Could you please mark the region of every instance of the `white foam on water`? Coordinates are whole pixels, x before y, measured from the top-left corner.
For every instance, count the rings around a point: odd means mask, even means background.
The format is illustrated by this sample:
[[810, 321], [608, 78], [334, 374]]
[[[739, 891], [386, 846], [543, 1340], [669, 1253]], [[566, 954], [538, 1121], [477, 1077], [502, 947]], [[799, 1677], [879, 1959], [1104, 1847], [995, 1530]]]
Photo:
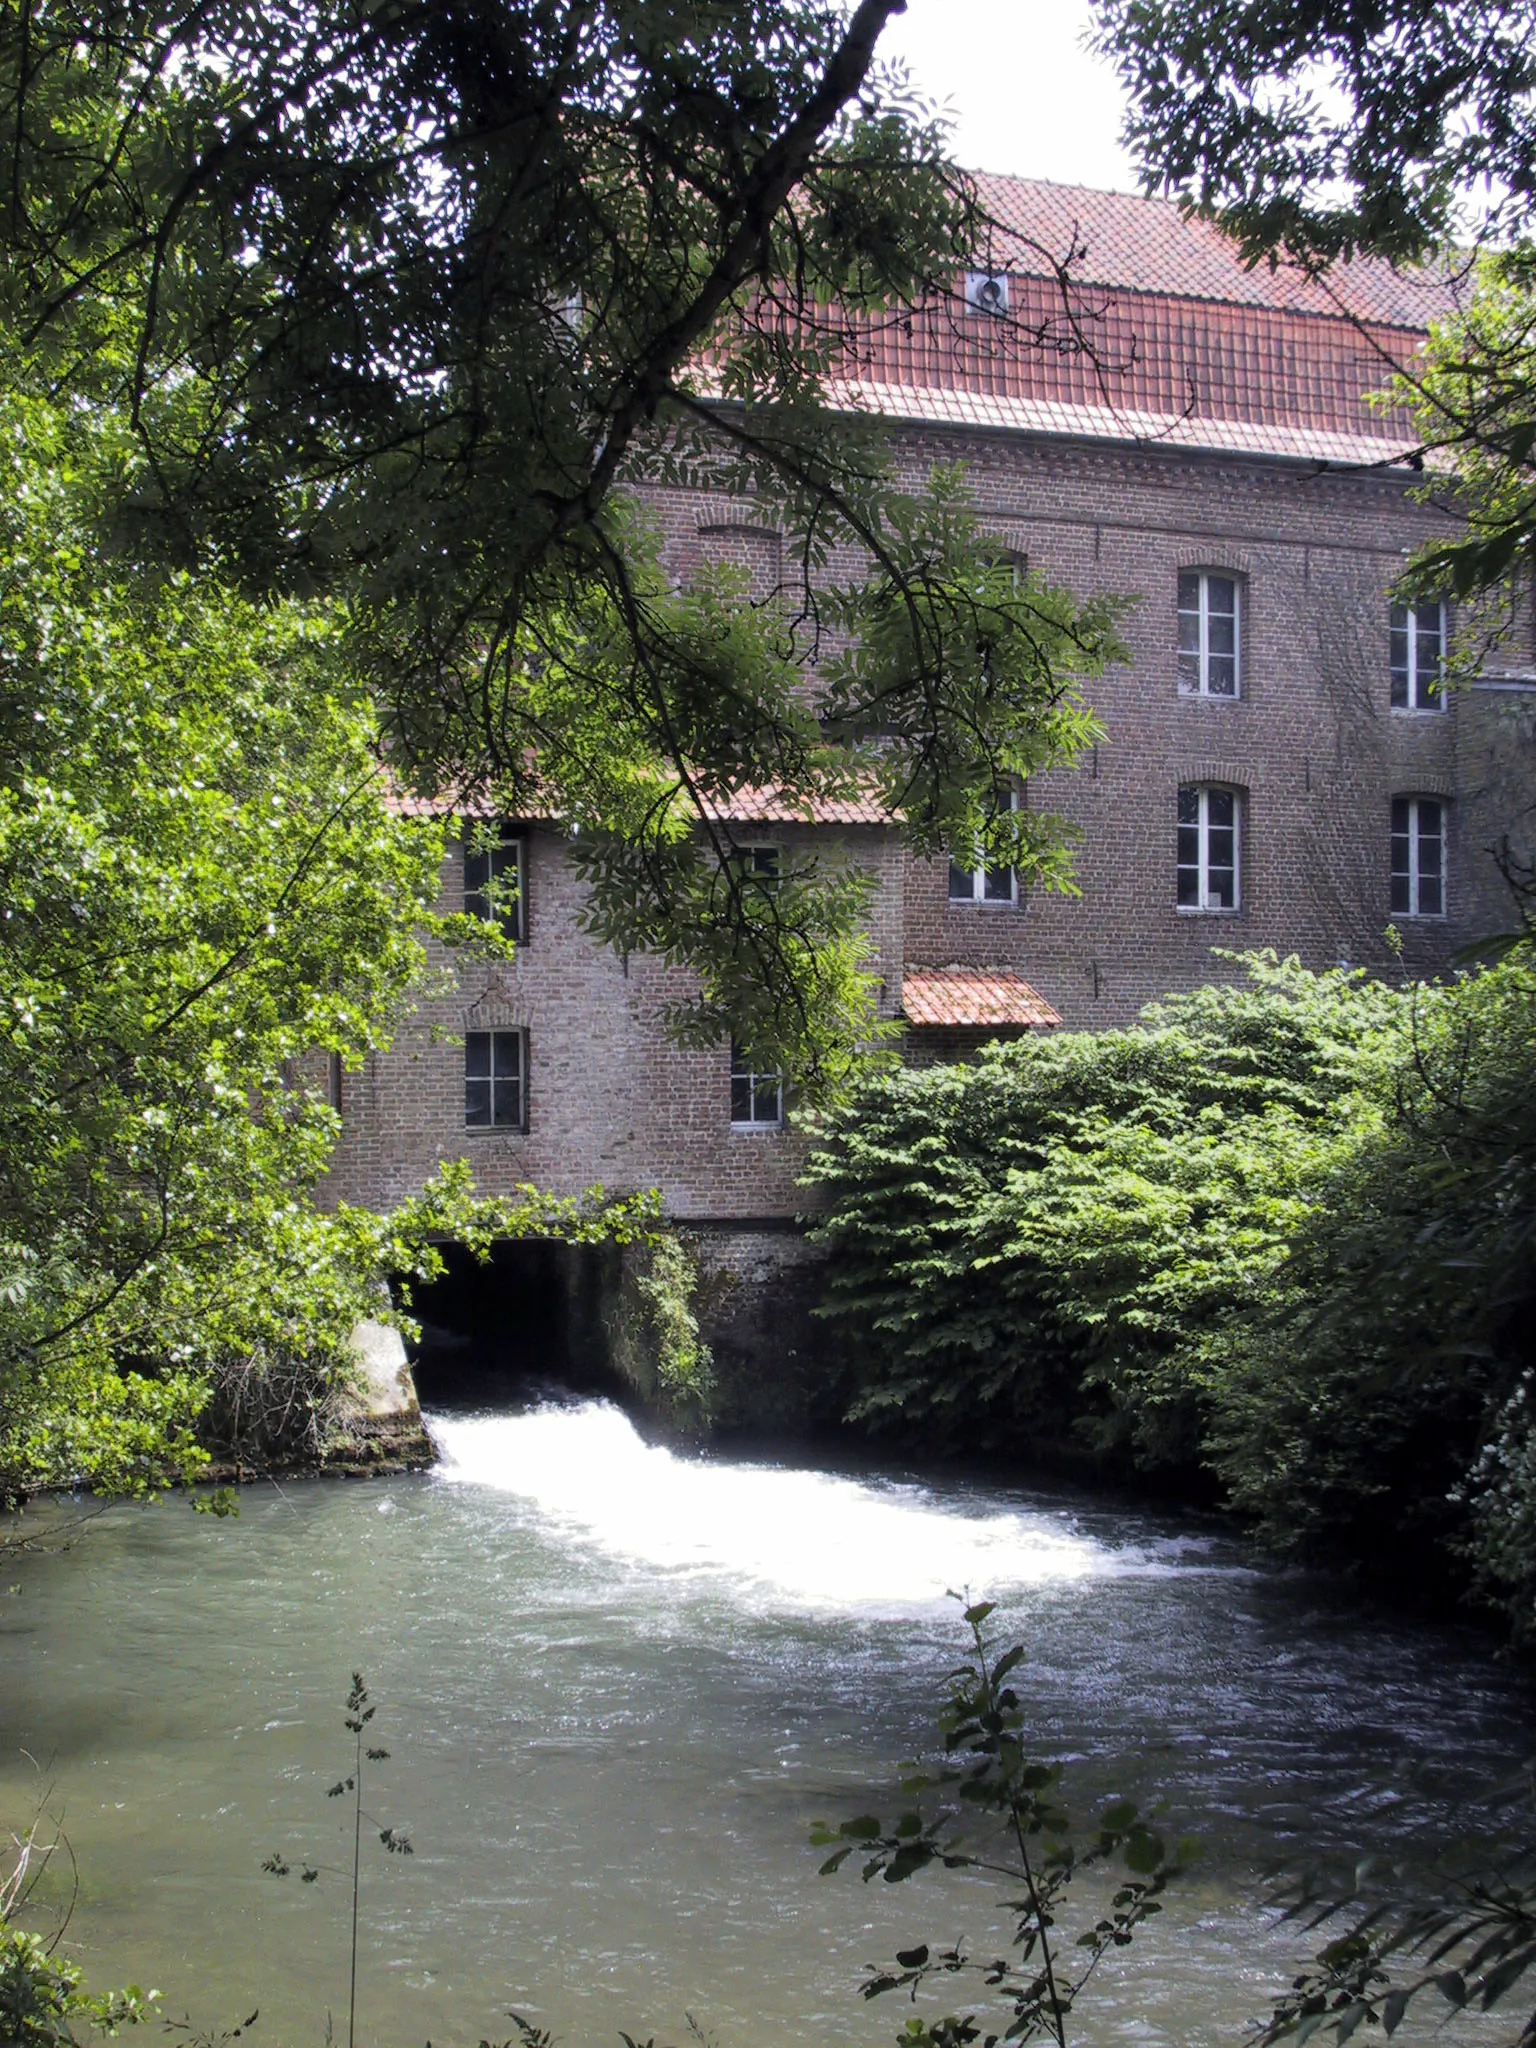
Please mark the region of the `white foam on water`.
[[1019, 1510], [968, 1513], [945, 1506], [919, 1485], [855, 1479], [802, 1469], [683, 1456], [643, 1440], [625, 1414], [610, 1402], [544, 1405], [518, 1414], [428, 1418], [442, 1456], [440, 1481], [511, 1495], [532, 1510], [532, 1522], [639, 1568], [715, 1581], [772, 1601], [812, 1609], [862, 1608], [906, 1612], [942, 1600], [950, 1589], [1004, 1589], [1169, 1569], [1146, 1549], [1112, 1548], [1078, 1532], [1065, 1513]]

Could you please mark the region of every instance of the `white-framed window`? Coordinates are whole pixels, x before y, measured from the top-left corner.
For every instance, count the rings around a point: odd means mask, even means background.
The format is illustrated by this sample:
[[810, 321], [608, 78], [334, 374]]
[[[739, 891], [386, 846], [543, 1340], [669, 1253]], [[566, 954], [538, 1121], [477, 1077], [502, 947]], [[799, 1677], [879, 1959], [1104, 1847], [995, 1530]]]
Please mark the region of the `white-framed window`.
[[1240, 578], [1225, 572], [1198, 570], [1179, 571], [1177, 587], [1178, 676], [1181, 693], [1235, 699], [1240, 693], [1241, 597]]
[[520, 1131], [527, 1128], [527, 1036], [519, 1030], [489, 1031], [466, 1031], [464, 1038], [465, 1068], [465, 1126]]
[[1177, 905], [1182, 911], [1234, 910], [1239, 907], [1240, 877], [1239, 857], [1240, 807], [1238, 792], [1228, 786], [1198, 784], [1181, 786], [1178, 792], [1177, 823]]
[[1445, 652], [1446, 616], [1444, 603], [1437, 602], [1412, 606], [1393, 604], [1390, 613], [1390, 702], [1393, 709], [1424, 711], [1444, 710], [1445, 701], [1441, 685]]
[[784, 1121], [783, 1076], [779, 1072], [764, 1073], [754, 1069], [742, 1047], [733, 1038], [731, 1047], [730, 1100], [732, 1128], [742, 1130], [781, 1128]]
[[[948, 897], [951, 904], [973, 903], [997, 906], [1015, 905], [1018, 900], [1018, 872], [1011, 867], [967, 866], [952, 856], [949, 866]], [[1016, 812], [1020, 807], [1020, 792], [1012, 789], [1009, 793], [1008, 807]]]
[[526, 940], [526, 836], [517, 827], [501, 822], [490, 836], [480, 828], [466, 838], [464, 848], [464, 913], [496, 924], [505, 936], [519, 944]]
[[1391, 859], [1390, 902], [1393, 915], [1418, 916], [1444, 916], [1445, 907], [1445, 806], [1438, 798], [1394, 797], [1391, 802]]

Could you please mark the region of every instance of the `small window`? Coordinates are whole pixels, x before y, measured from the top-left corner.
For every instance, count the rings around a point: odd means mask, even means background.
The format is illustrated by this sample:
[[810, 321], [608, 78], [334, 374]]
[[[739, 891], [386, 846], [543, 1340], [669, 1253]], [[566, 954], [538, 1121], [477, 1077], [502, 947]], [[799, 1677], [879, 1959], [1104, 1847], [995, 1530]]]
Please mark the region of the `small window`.
[[970, 310], [995, 317], [1005, 316], [1009, 308], [1009, 281], [1006, 273], [998, 271], [967, 271], [964, 282], [965, 305]]
[[733, 859], [742, 879], [770, 891], [776, 888], [781, 876], [781, 849], [776, 845], [751, 845], [736, 848]]
[[1239, 695], [1240, 600], [1238, 579], [1230, 575], [1206, 571], [1181, 571], [1178, 578], [1178, 670], [1180, 691], [1189, 694], [1233, 699]]
[[465, 1123], [470, 1128], [526, 1129], [527, 1067], [525, 1035], [519, 1031], [472, 1031], [465, 1033]]
[[1439, 602], [1411, 607], [1394, 603], [1390, 615], [1390, 699], [1393, 709], [1428, 711], [1444, 709], [1442, 675], [1445, 647], [1445, 606]]
[[781, 1127], [784, 1122], [782, 1073], [761, 1073], [752, 1068], [742, 1048], [733, 1038], [731, 1049], [731, 1124], [735, 1129], [764, 1129]]
[[1444, 805], [1437, 799], [1398, 797], [1391, 801], [1391, 908], [1393, 915], [1438, 916], [1444, 915]]
[[[1015, 904], [1018, 899], [1017, 871], [1013, 868], [969, 867], [952, 858], [950, 862], [948, 895], [951, 904], [974, 903], [1005, 906]], [[1009, 809], [1020, 809], [1020, 794], [1015, 790], [1009, 794]]]
[[1177, 905], [1184, 911], [1235, 910], [1239, 903], [1239, 831], [1237, 791], [1214, 785], [1187, 785], [1178, 791], [1177, 832]]
[[497, 924], [503, 935], [521, 944], [526, 937], [525, 836], [513, 827], [501, 824], [492, 843], [473, 837], [466, 839], [464, 857], [464, 913]]

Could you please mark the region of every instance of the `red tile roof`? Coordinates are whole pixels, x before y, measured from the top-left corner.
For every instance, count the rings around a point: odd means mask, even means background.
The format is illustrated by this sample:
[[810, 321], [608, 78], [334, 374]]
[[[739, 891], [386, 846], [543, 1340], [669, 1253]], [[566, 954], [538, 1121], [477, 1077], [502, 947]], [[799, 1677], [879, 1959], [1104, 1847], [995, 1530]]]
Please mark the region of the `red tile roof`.
[[[874, 792], [804, 799], [785, 793], [777, 784], [744, 788], [729, 796], [705, 802], [706, 816], [728, 823], [892, 826], [901, 822], [901, 814], [888, 809]], [[465, 798], [462, 792], [447, 791], [434, 798], [396, 789], [389, 792], [390, 807], [405, 817], [438, 817], [452, 815], [483, 821], [501, 815], [500, 808], [488, 797]], [[535, 799], [506, 814], [530, 823], [559, 823], [560, 815], [546, 799]]]
[[1059, 1025], [1063, 1019], [1026, 981], [1009, 969], [950, 967], [941, 969], [909, 967], [903, 974], [902, 1013], [913, 1026], [1048, 1027]]
[[1455, 292], [1455, 280], [1434, 269], [1401, 270], [1378, 259], [1363, 258], [1334, 266], [1320, 283], [1290, 264], [1244, 266], [1235, 245], [1211, 222], [1183, 215], [1175, 201], [1058, 183], [981, 173], [975, 178], [983, 210], [998, 224], [990, 254], [999, 266], [1021, 275], [1050, 275], [1050, 262], [1080, 251], [1071, 268], [1079, 283], [1149, 294], [1362, 320], [1417, 331], [1448, 310]]
[[873, 792], [807, 800], [785, 795], [776, 784], [743, 789], [726, 798], [706, 802], [706, 815], [734, 823], [777, 823], [850, 824], [885, 826], [900, 822], [899, 814], [891, 812]]
[[1463, 280], [1446, 272], [1403, 271], [1363, 258], [1314, 280], [1292, 265], [1244, 267], [1233, 244], [1209, 222], [1184, 218], [1172, 201], [985, 175], [978, 180], [983, 203], [997, 221], [989, 252], [1008, 279], [1008, 317], [996, 318], [945, 297], [895, 314], [868, 316], [832, 310], [822, 317], [840, 332], [827, 393], [833, 405], [906, 419], [1354, 464], [1392, 463], [1413, 450], [1416, 438], [1408, 415], [1368, 402], [1415, 353], [1429, 320], [1454, 308]]

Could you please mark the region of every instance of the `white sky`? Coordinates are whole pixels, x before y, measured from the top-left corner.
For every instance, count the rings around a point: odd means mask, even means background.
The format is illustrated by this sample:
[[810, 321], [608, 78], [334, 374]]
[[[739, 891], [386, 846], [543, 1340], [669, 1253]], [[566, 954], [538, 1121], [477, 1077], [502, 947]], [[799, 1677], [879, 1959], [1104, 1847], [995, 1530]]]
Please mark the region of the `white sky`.
[[1091, 21], [1088, 0], [909, 0], [906, 14], [893, 19], [880, 43], [880, 55], [905, 61], [914, 85], [930, 100], [951, 107], [955, 157], [967, 168], [1039, 177], [1103, 188], [1136, 190], [1131, 160], [1117, 142], [1125, 103], [1110, 66], [1082, 48]]

